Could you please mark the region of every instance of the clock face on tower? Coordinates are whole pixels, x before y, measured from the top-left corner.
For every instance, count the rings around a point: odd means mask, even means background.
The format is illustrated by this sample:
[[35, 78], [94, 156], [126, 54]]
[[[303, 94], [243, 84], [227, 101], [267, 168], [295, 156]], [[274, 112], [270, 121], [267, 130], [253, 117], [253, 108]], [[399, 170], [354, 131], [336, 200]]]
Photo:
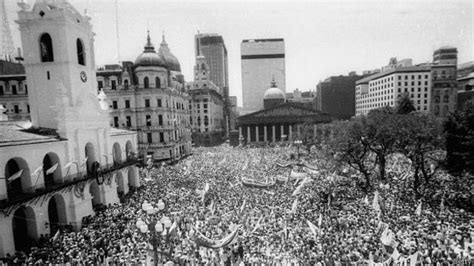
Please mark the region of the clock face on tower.
[[82, 71], [80, 74], [80, 79], [83, 81], [81, 82], [86, 82], [87, 80], [87, 76], [86, 72]]

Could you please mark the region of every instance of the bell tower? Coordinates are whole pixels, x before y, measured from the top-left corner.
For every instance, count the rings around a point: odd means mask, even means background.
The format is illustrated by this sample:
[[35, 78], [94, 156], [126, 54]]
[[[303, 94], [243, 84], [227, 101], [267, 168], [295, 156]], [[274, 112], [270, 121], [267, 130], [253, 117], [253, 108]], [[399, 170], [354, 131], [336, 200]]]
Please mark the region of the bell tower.
[[109, 128], [107, 112], [101, 109], [97, 98], [95, 64], [94, 57], [94, 35], [90, 21], [90, 17], [81, 14], [69, 3], [65, 0], [36, 0], [32, 8], [27, 5], [19, 3], [18, 21], [24, 53], [24, 65], [27, 78], [30, 85], [29, 99], [33, 127], [47, 128], [54, 129], [64, 138], [80, 129]]

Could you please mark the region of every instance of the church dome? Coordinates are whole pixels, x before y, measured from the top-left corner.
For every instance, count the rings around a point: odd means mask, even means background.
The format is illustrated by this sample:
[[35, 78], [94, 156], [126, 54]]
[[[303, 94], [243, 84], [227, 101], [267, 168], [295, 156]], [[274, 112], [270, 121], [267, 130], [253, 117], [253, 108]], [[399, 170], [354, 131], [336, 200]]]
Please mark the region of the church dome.
[[170, 70], [175, 71], [181, 72], [181, 69], [180, 64], [177, 58], [171, 52], [169, 48], [167, 43], [166, 43], [164, 35], [163, 35], [158, 54], [162, 57], [165, 63], [165, 64]]
[[156, 53], [154, 45], [151, 43], [151, 39], [149, 33], [147, 39], [147, 43], [145, 46], [144, 52], [137, 57], [135, 61], [135, 66], [151, 66], [166, 67], [165, 61], [162, 56], [159, 55], [161, 54]]
[[264, 100], [269, 99], [283, 99], [283, 101], [286, 97], [285, 93], [283, 91], [276, 87], [276, 83], [273, 78], [271, 85], [271, 88], [267, 89], [264, 95]]

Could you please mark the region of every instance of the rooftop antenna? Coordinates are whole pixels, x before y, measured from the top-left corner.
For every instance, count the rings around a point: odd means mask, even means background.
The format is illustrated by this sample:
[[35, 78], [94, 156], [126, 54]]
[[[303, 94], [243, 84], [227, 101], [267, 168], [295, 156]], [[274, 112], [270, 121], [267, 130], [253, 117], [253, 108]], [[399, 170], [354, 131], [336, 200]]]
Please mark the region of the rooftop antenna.
[[117, 50], [118, 60], [119, 64], [121, 62], [120, 47], [120, 41], [119, 28], [118, 11], [118, 0], [115, 0], [115, 10], [116, 26], [117, 44]]

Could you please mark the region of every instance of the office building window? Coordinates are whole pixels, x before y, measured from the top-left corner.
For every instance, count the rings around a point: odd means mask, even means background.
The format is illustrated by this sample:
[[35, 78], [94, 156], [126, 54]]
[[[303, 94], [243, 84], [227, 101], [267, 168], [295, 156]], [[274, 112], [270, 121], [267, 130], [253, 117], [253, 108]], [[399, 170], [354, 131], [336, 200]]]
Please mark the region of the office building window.
[[98, 81], [98, 88], [99, 90], [103, 88], [103, 81]]
[[4, 86], [2, 85], [0, 85], [0, 95], [4, 95]]
[[163, 116], [161, 115], [159, 115], [158, 118], [159, 125], [162, 126], [163, 124]]
[[163, 143], [164, 141], [164, 133], [162, 132], [159, 133], [160, 138], [160, 142]]
[[111, 83], [111, 88], [112, 90], [116, 90], [117, 88], [116, 84], [116, 80], [112, 80]]
[[149, 99], [145, 99], [145, 107], [150, 107], [150, 100]]
[[127, 127], [131, 127], [132, 125], [131, 120], [131, 116], [126, 116], [126, 125]]
[[148, 143], [152, 143], [152, 133], [147, 133], [147, 141]]
[[157, 105], [158, 107], [162, 107], [162, 100], [161, 99], [157, 99]]
[[112, 101], [113, 110], [114, 109], [118, 109], [118, 102], [116, 101]]
[[128, 108], [126, 109], [130, 108], [130, 100], [125, 100], [125, 108]]
[[119, 117], [114, 117], [114, 122], [113, 126], [116, 128], [120, 127], [119, 126]]

